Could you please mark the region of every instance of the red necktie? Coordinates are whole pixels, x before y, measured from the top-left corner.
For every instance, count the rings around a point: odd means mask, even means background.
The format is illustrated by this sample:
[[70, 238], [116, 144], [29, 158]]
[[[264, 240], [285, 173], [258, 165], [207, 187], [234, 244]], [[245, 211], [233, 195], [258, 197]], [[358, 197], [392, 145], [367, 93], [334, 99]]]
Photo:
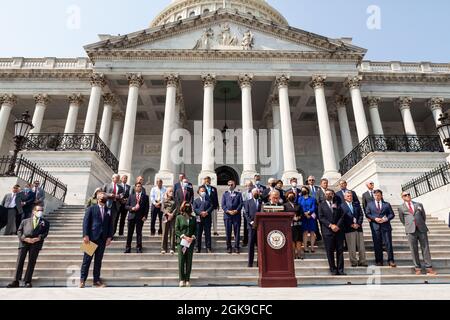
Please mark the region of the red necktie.
[[114, 183], [114, 186], [113, 193], [116, 194], [116, 183]]
[[[414, 216], [414, 208], [412, 206], [411, 202], [408, 202], [408, 205], [410, 214]], [[415, 218], [414, 217], [414, 222], [417, 227], [417, 223]]]
[[140, 202], [140, 195], [139, 193], [136, 197], [136, 201], [138, 205]]

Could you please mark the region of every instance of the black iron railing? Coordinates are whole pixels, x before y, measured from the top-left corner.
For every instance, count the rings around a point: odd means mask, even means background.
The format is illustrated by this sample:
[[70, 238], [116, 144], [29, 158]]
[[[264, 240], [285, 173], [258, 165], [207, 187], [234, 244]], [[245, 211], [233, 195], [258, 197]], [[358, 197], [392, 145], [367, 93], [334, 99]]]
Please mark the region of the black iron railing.
[[[16, 159], [16, 165], [14, 175], [15, 176], [27, 182], [32, 184], [36, 181], [40, 181], [40, 185], [46, 192], [46, 193], [51, 195], [57, 199], [64, 202], [67, 192], [67, 185], [63, 184], [60, 180], [54, 177], [47, 172], [38, 167], [37, 165], [29, 161], [22, 156]], [[0, 177], [11, 176], [7, 174], [10, 164], [12, 160], [12, 156], [4, 156], [0, 158]]]
[[440, 137], [437, 135], [425, 135], [417, 136], [397, 135], [393, 136], [379, 135], [370, 135], [359, 144], [340, 162], [340, 170], [341, 174], [345, 174], [347, 172], [368, 155], [373, 152], [444, 152], [443, 146]]
[[402, 191], [407, 192], [411, 194], [412, 198], [416, 198], [427, 193], [444, 186], [450, 184], [450, 163], [443, 163], [436, 168], [413, 180], [403, 185], [402, 186]]
[[97, 134], [79, 134], [75, 133], [71, 134], [45, 133], [38, 134], [29, 134], [23, 149], [30, 151], [42, 150], [53, 151], [91, 151], [96, 152], [105, 163], [115, 172], [117, 172], [119, 163], [117, 159], [104, 142], [99, 137]]

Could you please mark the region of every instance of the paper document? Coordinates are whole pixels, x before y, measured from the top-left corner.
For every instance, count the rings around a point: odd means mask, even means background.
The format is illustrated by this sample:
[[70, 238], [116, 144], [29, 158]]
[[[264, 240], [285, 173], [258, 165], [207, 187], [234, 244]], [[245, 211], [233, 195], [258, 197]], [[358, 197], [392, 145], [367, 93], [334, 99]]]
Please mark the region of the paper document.
[[180, 245], [181, 243], [181, 246], [188, 248], [190, 247], [191, 243], [190, 244], [187, 240], [183, 239], [182, 238]]
[[85, 253], [89, 255], [89, 256], [93, 256], [98, 246], [98, 245], [92, 242], [88, 243], [90, 244], [85, 244], [84, 241], [81, 245], [80, 250]]

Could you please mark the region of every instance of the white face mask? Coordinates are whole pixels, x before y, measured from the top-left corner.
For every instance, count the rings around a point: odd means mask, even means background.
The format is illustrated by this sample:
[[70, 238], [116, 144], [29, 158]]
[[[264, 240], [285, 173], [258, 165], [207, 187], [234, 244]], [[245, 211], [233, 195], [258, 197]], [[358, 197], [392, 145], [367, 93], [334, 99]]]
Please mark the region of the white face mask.
[[36, 214], [35, 215], [38, 219], [42, 218], [43, 214], [43, 211], [38, 211], [34, 213]]
[[295, 182], [293, 182], [292, 185], [292, 187], [296, 188], [297, 187], [297, 183]]

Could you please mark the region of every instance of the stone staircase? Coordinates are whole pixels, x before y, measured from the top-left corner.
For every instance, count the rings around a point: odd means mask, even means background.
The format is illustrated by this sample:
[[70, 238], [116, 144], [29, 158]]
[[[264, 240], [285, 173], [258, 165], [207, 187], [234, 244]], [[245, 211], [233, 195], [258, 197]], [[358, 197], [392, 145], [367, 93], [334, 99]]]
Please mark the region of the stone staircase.
[[[295, 260], [296, 273], [299, 285], [326, 285], [379, 283], [386, 284], [450, 283], [450, 230], [444, 222], [432, 217], [428, 217], [428, 225], [430, 229], [430, 243], [434, 266], [439, 275], [435, 277], [415, 276], [408, 245], [401, 223], [397, 218], [394, 222], [393, 243], [398, 268], [393, 269], [388, 267], [350, 268], [347, 252], [345, 255], [347, 276], [334, 277], [329, 274], [323, 243], [319, 243], [319, 247], [314, 254], [307, 254], [305, 261]], [[44, 287], [69, 287], [78, 285], [82, 255], [79, 249], [81, 241], [81, 228], [84, 210], [81, 206], [64, 206], [54, 213], [47, 216], [51, 224], [51, 231], [38, 260], [34, 275], [34, 285]], [[153, 237], [149, 235], [149, 222], [144, 226], [144, 254], [124, 254], [125, 237], [118, 237], [107, 250], [103, 262], [102, 277], [109, 286], [176, 286], [178, 282], [177, 255], [160, 255], [160, 236]], [[219, 237], [213, 237], [213, 254], [200, 253], [195, 255], [192, 275], [192, 284], [196, 286], [222, 286], [257, 285], [258, 268], [247, 268], [247, 256], [245, 247], [240, 255], [224, 253], [226, 248], [222, 215], [219, 213]], [[0, 286], [4, 286], [13, 279], [17, 255], [18, 239], [14, 236], [2, 236], [0, 240]], [[366, 223], [365, 235], [369, 264], [373, 264], [374, 256], [370, 231]]]

